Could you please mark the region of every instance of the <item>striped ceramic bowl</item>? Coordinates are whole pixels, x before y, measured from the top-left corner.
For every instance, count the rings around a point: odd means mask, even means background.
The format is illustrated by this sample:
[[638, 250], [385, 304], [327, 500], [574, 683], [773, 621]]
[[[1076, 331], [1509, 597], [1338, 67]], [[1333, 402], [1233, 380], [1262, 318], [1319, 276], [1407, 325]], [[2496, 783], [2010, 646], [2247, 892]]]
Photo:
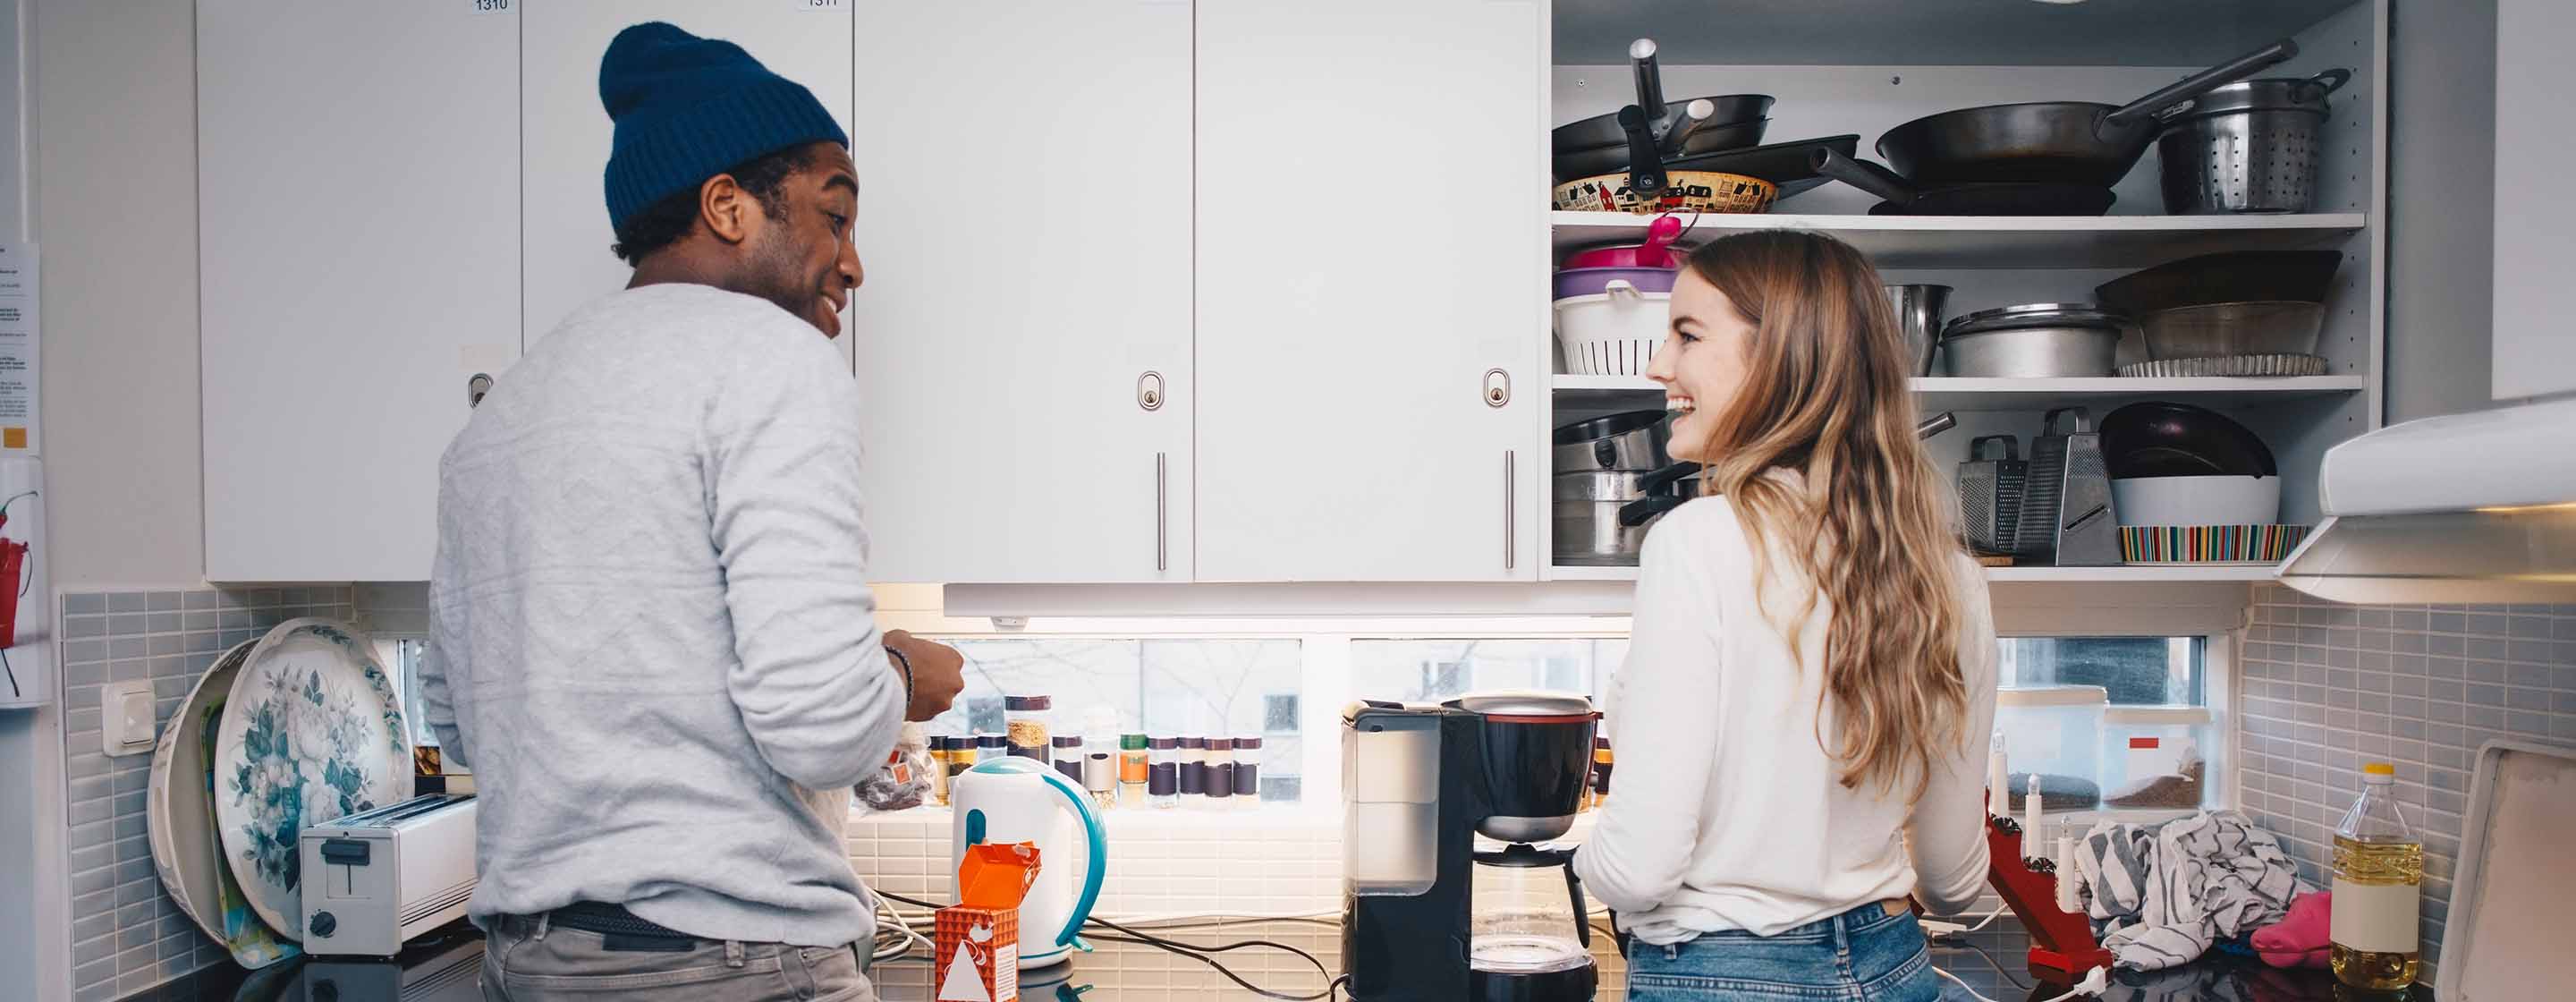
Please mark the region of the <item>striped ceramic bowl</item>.
[[2310, 531], [2310, 526], [2270, 524], [2266, 525], [2177, 526], [2121, 526], [2119, 532], [2123, 561], [2133, 564], [2206, 563], [2277, 563], [2286, 558]]

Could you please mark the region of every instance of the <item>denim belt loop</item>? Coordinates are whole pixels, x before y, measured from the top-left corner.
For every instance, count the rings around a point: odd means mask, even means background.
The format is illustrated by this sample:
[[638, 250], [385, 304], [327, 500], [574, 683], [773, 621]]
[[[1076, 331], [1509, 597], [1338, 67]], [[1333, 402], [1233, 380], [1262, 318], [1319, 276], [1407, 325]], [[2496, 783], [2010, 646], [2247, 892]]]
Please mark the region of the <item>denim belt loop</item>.
[[1662, 947], [1666, 957], [1667, 961], [1678, 961], [1681, 950], [1679, 944], [1667, 944]]
[[725, 965], [730, 968], [742, 968], [746, 966], [745, 947], [743, 941], [727, 940], [725, 944]]
[[541, 942], [545, 940], [551, 928], [551, 911], [537, 916], [535, 927], [532, 938], [536, 941]]
[[1834, 945], [1839, 956], [1848, 957], [1852, 948], [1852, 925], [1859, 921], [1856, 910], [1828, 919], [1827, 923], [1832, 929]]

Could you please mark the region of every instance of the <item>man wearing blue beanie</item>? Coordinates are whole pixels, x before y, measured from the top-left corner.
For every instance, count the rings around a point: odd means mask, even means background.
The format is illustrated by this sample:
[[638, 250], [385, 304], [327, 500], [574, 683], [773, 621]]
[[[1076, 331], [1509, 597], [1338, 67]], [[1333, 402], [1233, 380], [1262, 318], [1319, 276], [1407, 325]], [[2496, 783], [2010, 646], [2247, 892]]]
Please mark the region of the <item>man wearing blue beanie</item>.
[[578, 309], [532, 348], [483, 401], [443, 457], [421, 708], [449, 758], [472, 765], [478, 780], [478, 882], [468, 911], [488, 933], [482, 989], [492, 999], [874, 999], [862, 956], [874, 933], [870, 895], [853, 874], [841, 836], [852, 786], [884, 767], [902, 724], [943, 713], [963, 685], [957, 651], [875, 626], [860, 497], [860, 409], [855, 384], [828, 342], [862, 273], [850, 235], [858, 187], [844, 132], [804, 87], [770, 72], [738, 46], [651, 22], [619, 33], [600, 64], [600, 96], [616, 127], [603, 181], [616, 252], [635, 267], [630, 286]]

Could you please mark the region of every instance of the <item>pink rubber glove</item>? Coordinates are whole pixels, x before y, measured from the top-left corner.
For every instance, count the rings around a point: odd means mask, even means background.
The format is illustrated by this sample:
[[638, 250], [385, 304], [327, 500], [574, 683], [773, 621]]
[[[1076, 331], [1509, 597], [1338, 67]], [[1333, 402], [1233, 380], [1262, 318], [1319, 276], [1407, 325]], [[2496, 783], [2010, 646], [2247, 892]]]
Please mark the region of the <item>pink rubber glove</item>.
[[2253, 947], [2266, 963], [2280, 968], [2330, 966], [2330, 940], [2331, 892], [2312, 892], [2295, 898], [2291, 903], [2282, 921], [2254, 932], [2250, 938]]

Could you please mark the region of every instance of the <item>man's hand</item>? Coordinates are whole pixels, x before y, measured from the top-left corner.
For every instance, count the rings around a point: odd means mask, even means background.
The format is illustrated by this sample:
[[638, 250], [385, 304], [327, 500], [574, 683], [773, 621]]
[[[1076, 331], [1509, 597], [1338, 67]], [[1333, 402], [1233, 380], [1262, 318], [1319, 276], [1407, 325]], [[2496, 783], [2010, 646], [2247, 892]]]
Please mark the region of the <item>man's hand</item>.
[[960, 652], [946, 645], [913, 637], [907, 631], [891, 630], [884, 634], [884, 645], [907, 660], [911, 670], [912, 698], [904, 716], [907, 721], [916, 722], [927, 721], [948, 710], [963, 687], [963, 658]]

